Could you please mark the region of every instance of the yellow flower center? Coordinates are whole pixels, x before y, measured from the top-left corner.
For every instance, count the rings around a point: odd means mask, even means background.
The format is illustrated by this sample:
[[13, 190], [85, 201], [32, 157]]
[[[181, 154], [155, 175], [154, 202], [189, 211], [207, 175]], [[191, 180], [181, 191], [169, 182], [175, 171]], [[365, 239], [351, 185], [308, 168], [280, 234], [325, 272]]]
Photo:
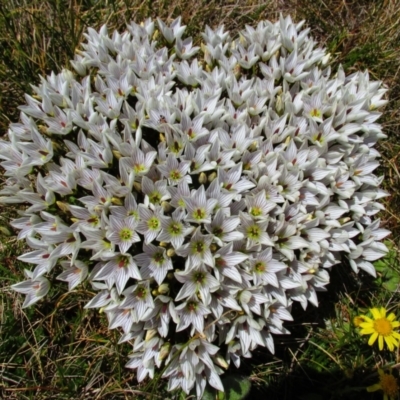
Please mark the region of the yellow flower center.
[[132, 231], [129, 228], [125, 227], [126, 228], [122, 228], [119, 233], [120, 239], [123, 241], [127, 241], [131, 240], [131, 239], [133, 235]]
[[176, 170], [172, 170], [170, 173], [170, 179], [175, 180], [179, 180], [182, 176], [180, 172], [181, 171]]
[[392, 326], [390, 322], [390, 321], [385, 318], [381, 318], [374, 321], [374, 328], [375, 330], [379, 335], [386, 336], [390, 335], [392, 332]]
[[161, 224], [158, 218], [154, 216], [148, 220], [148, 228], [151, 230], [155, 230], [159, 229]]
[[265, 264], [262, 262], [258, 262], [256, 263], [254, 268], [256, 272], [261, 273], [265, 272], [266, 268]]
[[262, 215], [262, 211], [260, 207], [252, 207], [250, 213], [252, 216], [256, 217]]
[[399, 390], [399, 386], [398, 385], [397, 380], [393, 375], [384, 373], [380, 377], [380, 383], [382, 390], [387, 396], [395, 398], [394, 397], [398, 395]]
[[322, 114], [321, 110], [314, 108], [310, 111], [310, 116], [312, 117], [316, 117], [319, 118], [323, 115]]
[[141, 164], [135, 164], [133, 169], [136, 174], [138, 174], [145, 171], [146, 169], [145, 165]]

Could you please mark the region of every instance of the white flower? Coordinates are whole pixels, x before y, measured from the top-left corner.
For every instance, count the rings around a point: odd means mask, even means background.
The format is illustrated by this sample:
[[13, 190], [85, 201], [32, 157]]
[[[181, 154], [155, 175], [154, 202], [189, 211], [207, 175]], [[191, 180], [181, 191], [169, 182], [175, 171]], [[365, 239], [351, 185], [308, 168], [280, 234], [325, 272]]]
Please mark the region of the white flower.
[[[20, 231], [19, 236], [32, 249], [17, 258], [34, 265], [25, 281], [11, 287], [27, 295], [23, 306], [31, 305], [48, 293], [49, 283], [46, 278], [58, 263], [65, 269], [56, 278], [67, 282], [70, 291], [87, 280], [97, 293], [84, 308], [103, 308], [110, 328], [124, 331], [119, 343], [131, 342], [134, 350], [127, 367], [136, 369], [138, 382], [153, 378], [164, 362], [169, 389], [195, 390], [200, 399], [207, 383], [222, 392], [223, 388], [219, 375], [232, 363], [236, 365], [260, 345], [274, 351], [273, 334], [288, 334], [283, 322], [291, 319], [290, 308], [295, 300], [305, 307], [318, 304], [317, 291], [326, 290], [330, 268], [347, 258], [352, 271], [364, 270], [375, 277], [374, 262], [389, 251], [382, 242], [388, 233], [375, 215], [384, 206], [377, 201], [388, 194], [378, 188], [384, 178], [378, 175], [379, 153], [374, 146], [384, 137], [375, 108], [386, 103], [380, 82], [371, 82], [368, 72], [357, 72], [347, 77], [341, 66], [334, 77], [326, 66], [327, 55], [308, 35], [309, 30], [283, 16], [276, 22], [262, 21], [254, 28], [247, 26], [233, 41], [223, 27], [205, 29], [197, 58], [197, 39], [185, 38], [180, 16], [169, 25], [149, 19], [140, 24], [130, 23], [124, 33], [109, 34], [105, 25], [98, 32], [89, 27], [82, 50], [72, 63], [80, 78], [68, 70], [42, 78], [21, 108], [20, 122], [12, 124], [5, 138], [0, 141], [0, 165], [5, 179], [0, 190], [1, 204], [28, 204], [11, 225]], [[215, 345], [225, 343], [226, 354]]]
[[139, 254], [135, 256], [135, 259], [141, 267], [141, 276], [145, 279], [153, 277], [160, 286], [162, 284], [169, 270], [173, 269], [171, 259], [167, 256], [165, 248], [159, 247], [149, 244], [143, 243], [143, 249], [144, 253]]
[[169, 155], [167, 161], [165, 165], [159, 165], [158, 168], [163, 176], [167, 178], [170, 184], [175, 185], [182, 181], [186, 181], [186, 182], [190, 183], [191, 181], [190, 177], [186, 175], [190, 167], [190, 163], [186, 161], [178, 162], [174, 156]]
[[198, 224], [203, 223], [211, 223], [211, 214], [214, 208], [217, 203], [217, 199], [207, 199], [205, 191], [203, 184], [197, 191], [193, 191], [190, 197], [184, 199], [187, 212], [185, 220], [188, 222], [194, 222]]
[[179, 317], [179, 322], [176, 330], [178, 332], [192, 325], [195, 330], [199, 333], [203, 333], [204, 329], [204, 316], [210, 313], [209, 309], [207, 307], [197, 300], [197, 297], [193, 295], [187, 299], [187, 301], [175, 308]]
[[88, 269], [87, 265], [80, 261], [76, 261], [72, 266], [68, 262], [63, 264], [65, 268], [66, 268], [64, 272], [57, 276], [57, 279], [68, 282], [68, 287], [69, 291], [70, 291], [83, 281], [85, 280], [88, 274]]
[[154, 211], [149, 209], [143, 205], [139, 205], [139, 212], [140, 220], [136, 228], [137, 231], [145, 236], [145, 243], [147, 244], [151, 242], [156, 238], [162, 227], [163, 209], [159, 206], [155, 206]]
[[162, 20], [158, 18], [157, 20], [159, 27], [161, 31], [168, 43], [172, 43], [175, 39], [177, 39], [181, 37], [186, 27], [187, 26], [181, 26], [181, 17], [177, 17], [172, 23], [170, 27], [164, 24]]
[[175, 276], [178, 281], [184, 284], [174, 300], [178, 301], [193, 295], [194, 294], [199, 293], [202, 301], [205, 305], [209, 305], [211, 298], [210, 293], [214, 292], [219, 288], [220, 284], [217, 279], [210, 274], [207, 269], [203, 264], [199, 266], [186, 271], [180, 271], [175, 273]]
[[98, 264], [96, 273], [93, 277], [94, 280], [108, 280], [115, 283], [119, 294], [123, 292], [126, 284], [130, 278], [141, 280], [142, 278], [136, 264], [131, 255], [127, 254], [115, 254], [110, 257], [109, 261]]
[[265, 285], [269, 284], [276, 287], [279, 287], [279, 283], [277, 278], [276, 273], [283, 270], [287, 268], [287, 265], [272, 258], [272, 252], [271, 248], [268, 248], [256, 255], [250, 261], [251, 271], [253, 275], [254, 284], [258, 285], [260, 284]]
[[110, 216], [109, 221], [109, 229], [107, 233], [107, 237], [113, 244], [118, 245], [121, 252], [126, 253], [129, 249], [133, 243], [141, 241], [138, 235], [135, 230], [137, 226], [136, 220], [132, 217], [128, 217], [123, 219], [119, 219], [118, 217]]
[[149, 285], [149, 282], [144, 281], [144, 282], [136, 285], [132, 287], [129, 287], [122, 293], [126, 296], [119, 307], [126, 309], [132, 309], [135, 316], [135, 320], [138, 321], [142, 319], [148, 309], [154, 309], [154, 303], [153, 299]]
[[164, 242], [171, 243], [176, 250], [180, 249], [184, 241], [186, 236], [190, 234], [194, 229], [194, 227], [192, 227], [188, 224], [184, 223], [185, 211], [179, 207], [172, 213], [171, 217], [163, 217], [161, 221], [162, 229], [159, 235], [158, 234], [157, 240]]
[[213, 239], [213, 235], [205, 235], [201, 234], [201, 229], [197, 228], [193, 234], [189, 243], [186, 244], [177, 250], [177, 254], [183, 257], [187, 257], [185, 267], [186, 265], [186, 269], [190, 269], [200, 265], [204, 262], [208, 266], [214, 266], [214, 260], [211, 253], [210, 248], [211, 243]]
[[[39, 276], [39, 277], [15, 284], [11, 286], [13, 290], [26, 295], [26, 297], [22, 307], [25, 308], [33, 304], [38, 301], [42, 298], [48, 293], [50, 287], [50, 283], [44, 276]], [[24, 270], [29, 279], [31, 277], [30, 271]]]

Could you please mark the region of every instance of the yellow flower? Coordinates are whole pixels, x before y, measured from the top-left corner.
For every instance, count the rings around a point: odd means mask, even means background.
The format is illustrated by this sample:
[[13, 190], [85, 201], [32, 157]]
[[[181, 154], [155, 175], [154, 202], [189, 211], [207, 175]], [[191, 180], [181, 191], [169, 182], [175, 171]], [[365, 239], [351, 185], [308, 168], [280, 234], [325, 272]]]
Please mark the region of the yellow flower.
[[395, 347], [399, 347], [400, 334], [393, 329], [400, 327], [400, 322], [395, 320], [396, 316], [392, 313], [386, 317], [386, 309], [383, 307], [379, 308], [381, 309], [375, 308], [370, 309], [373, 319], [366, 316], [361, 316], [365, 321], [358, 324], [362, 328], [360, 332], [361, 335], [371, 335], [369, 339], [368, 344], [372, 346], [377, 338], [378, 340], [379, 350], [383, 350], [384, 342], [385, 342], [391, 352]]
[[379, 376], [380, 380], [378, 381], [380, 382], [366, 388], [368, 392], [373, 392], [379, 390], [383, 390], [383, 400], [395, 400], [398, 398], [399, 390], [399, 386], [397, 380], [391, 373], [387, 374], [381, 369], [378, 369]]
[[354, 316], [353, 323], [357, 328], [361, 326], [359, 325], [364, 322], [365, 322], [365, 320], [363, 316], [356, 316], [355, 318]]

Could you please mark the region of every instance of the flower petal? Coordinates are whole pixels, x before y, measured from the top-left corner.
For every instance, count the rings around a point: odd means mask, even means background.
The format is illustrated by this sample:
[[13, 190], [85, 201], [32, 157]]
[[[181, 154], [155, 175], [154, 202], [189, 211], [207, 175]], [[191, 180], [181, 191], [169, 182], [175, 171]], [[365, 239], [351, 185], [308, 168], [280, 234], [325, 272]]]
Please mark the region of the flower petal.
[[378, 337], [378, 333], [376, 332], [374, 332], [369, 339], [368, 343], [371, 347], [372, 346]]

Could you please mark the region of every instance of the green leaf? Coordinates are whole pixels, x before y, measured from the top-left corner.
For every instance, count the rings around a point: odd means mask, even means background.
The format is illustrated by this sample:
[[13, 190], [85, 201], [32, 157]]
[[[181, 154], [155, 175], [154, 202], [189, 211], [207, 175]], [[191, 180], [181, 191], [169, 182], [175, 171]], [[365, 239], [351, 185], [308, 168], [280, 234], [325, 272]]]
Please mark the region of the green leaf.
[[221, 379], [225, 389], [225, 393], [219, 392], [223, 396], [218, 396], [219, 400], [241, 400], [246, 398], [250, 391], [251, 387], [251, 383], [249, 379], [245, 377], [238, 375], [227, 375]]
[[228, 375], [221, 378], [222, 382], [225, 389], [225, 392], [216, 391], [216, 390], [208, 386], [205, 391], [202, 400], [239, 400], [245, 399], [248, 395], [251, 389], [251, 383], [249, 379], [245, 377], [238, 375]]
[[377, 280], [384, 288], [392, 292], [394, 292], [398, 289], [400, 280], [400, 268], [399, 263], [397, 259], [397, 252], [390, 247], [386, 241], [385, 243], [389, 249], [388, 254], [382, 259], [375, 262], [374, 266], [377, 272], [378, 277]]

